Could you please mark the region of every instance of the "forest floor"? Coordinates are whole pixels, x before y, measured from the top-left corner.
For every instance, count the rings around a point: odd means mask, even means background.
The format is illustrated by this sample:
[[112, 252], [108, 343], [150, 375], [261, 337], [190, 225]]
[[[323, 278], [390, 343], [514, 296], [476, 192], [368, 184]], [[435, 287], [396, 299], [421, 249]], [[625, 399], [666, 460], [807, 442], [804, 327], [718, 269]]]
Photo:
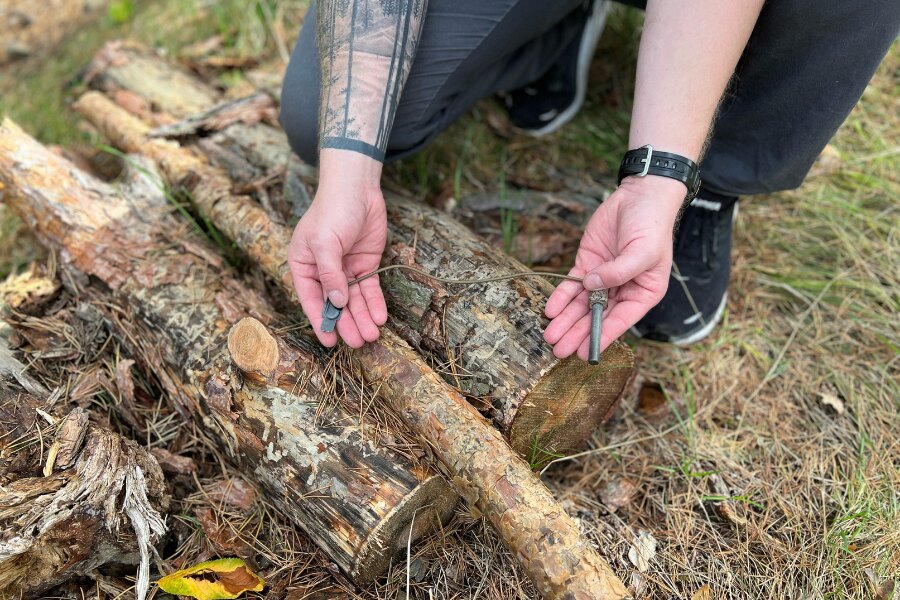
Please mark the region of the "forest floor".
[[[696, 346], [681, 348], [631, 340], [639, 360], [640, 382], [610, 422], [595, 435], [587, 453], [555, 460], [542, 471], [544, 479], [566, 507], [602, 545], [599, 550], [641, 598], [888, 599], [900, 574], [900, 172], [900, 45], [895, 44], [858, 104], [799, 190], [742, 199], [736, 224], [732, 281], [726, 318], [713, 335]], [[641, 13], [620, 7], [615, 10], [597, 52], [586, 106], [574, 122], [547, 139], [535, 140], [512, 132], [495, 103], [482, 102], [418, 156], [386, 168], [385, 183], [434, 202], [484, 193], [510, 195], [523, 188], [554, 191], [609, 189], [626, 141]], [[0, 109], [43, 142], [69, 146], [96, 142], [68, 107], [84, 67], [106, 39], [129, 37], [176, 57], [225, 56], [210, 73], [220, 87], [242, 89], [245, 69], [263, 64], [279, 70], [305, 12], [305, 0], [112, 2], [89, 20], [31, 56], [0, 66]], [[410, 564], [398, 564], [383, 581], [366, 591], [354, 591], [310, 551], [302, 536], [286, 530], [263, 502], [241, 510], [209, 504], [205, 487], [226, 476], [217, 463], [198, 478], [180, 480], [174, 522], [182, 534], [162, 559], [187, 566], [240, 542], [258, 554], [287, 598], [403, 598], [408, 569], [412, 573], [412, 598], [515, 599], [536, 597], [484, 522], [461, 513], [439, 538], [415, 547]], [[0, 279], [45, 256], [21, 224], [0, 205]], [[503, 218], [497, 234], [509, 250], [526, 259], [538, 236], [526, 215]], [[84, 597], [127, 597], [127, 576], [82, 583]], [[116, 414], [114, 400], [93, 404], [97, 419], [127, 430]], [[171, 418], [159, 414], [158, 432], [172, 431]], [[209, 518], [229, 540], [211, 539]], [[168, 434], [160, 433], [146, 444], [165, 445]], [[628, 559], [641, 548], [648, 561]], [[198, 445], [196, 461], [210, 456]], [[555, 267], [572, 258], [561, 254]]]

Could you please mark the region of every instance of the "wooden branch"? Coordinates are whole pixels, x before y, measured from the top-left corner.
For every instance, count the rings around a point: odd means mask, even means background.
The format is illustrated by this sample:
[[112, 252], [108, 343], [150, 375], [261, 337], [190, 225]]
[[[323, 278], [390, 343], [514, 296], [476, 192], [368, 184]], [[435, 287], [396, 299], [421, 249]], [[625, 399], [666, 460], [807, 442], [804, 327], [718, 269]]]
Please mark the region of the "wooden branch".
[[[350, 403], [359, 404], [358, 392], [350, 385], [331, 393], [332, 379], [312, 350], [282, 343], [274, 347], [263, 328], [251, 336], [233, 334], [230, 354], [227, 333], [232, 323], [251, 314], [263, 322], [273, 320], [272, 310], [261, 295], [237, 281], [215, 252], [174, 217], [158, 185], [133, 172], [124, 191], [90, 178], [31, 139], [8, 120], [0, 128], [0, 194], [7, 205], [29, 224], [44, 244], [58, 251], [63, 265], [103, 284], [78, 290], [83, 297], [94, 297], [126, 346], [160, 379], [176, 409], [223, 449], [242, 470], [257, 481], [275, 506], [309, 535], [342, 570], [361, 585], [384, 573], [393, 557], [406, 548], [411, 523], [415, 514], [415, 540], [448, 518], [457, 499], [441, 475], [413, 464], [399, 453], [377, 448], [355, 419], [342, 410], [320, 407], [322, 398], [344, 393]], [[266, 356], [248, 358], [258, 347], [266, 347]]]
[[[633, 372], [634, 358], [626, 344], [617, 341], [604, 352], [599, 366], [591, 366], [575, 357], [559, 361], [541, 335], [548, 322], [542, 311], [552, 287], [546, 280], [524, 279], [466, 287], [444, 286], [430, 279], [395, 270], [382, 276], [381, 284], [389, 305], [390, 325], [409, 345], [432, 356], [434, 363], [447, 365], [445, 379], [468, 395], [489, 398], [491, 418], [517, 451], [535, 458], [581, 448], [611, 412]], [[195, 116], [186, 111], [173, 86], [181, 83], [180, 70], [160, 59], [134, 48], [118, 51], [115, 69], [101, 87], [108, 91], [127, 90], [144, 97], [148, 84], [145, 78], [136, 86], [137, 76], [126, 74], [155, 65], [149, 71], [168, 87], [165, 97], [153, 97], [154, 107], [184, 121], [153, 131], [153, 137], [174, 131], [177, 136], [202, 133], [203, 128], [214, 129], [253, 166], [268, 174], [284, 167], [291, 151], [283, 132], [260, 121], [259, 113], [269, 96], [258, 94], [239, 101], [224, 102]], [[390, 245], [386, 256], [387, 262], [410, 264], [441, 277], [489, 276], [527, 270], [525, 266], [486, 242], [453, 218], [422, 203], [388, 197]], [[197, 148], [214, 160], [232, 152], [204, 138]], [[196, 79], [183, 89], [185, 96], [199, 100], [196, 90], [204, 85]], [[203, 97], [215, 97], [215, 90], [208, 86]], [[283, 257], [284, 245], [273, 256]]]
[[[478, 413], [457, 390], [446, 383], [398, 336], [385, 327], [379, 340], [352, 354], [355, 364], [411, 429], [431, 448], [462, 496], [487, 517], [546, 598], [601, 599], [626, 597], [625, 588], [594, 549], [581, 537], [577, 524], [564, 512], [547, 489], [497, 430]], [[271, 240], [259, 240], [260, 235], [271, 235], [282, 244], [288, 239], [289, 230], [256, 213], [252, 225], [258, 233], [251, 241], [233, 215], [249, 213], [252, 199], [220, 193], [224, 185], [222, 171], [203, 163], [175, 142], [146, 138], [147, 127], [99, 93], [91, 92], [79, 99], [75, 108], [118, 146], [129, 151], [144, 153], [157, 161], [172, 182], [194, 181], [190, 190], [200, 210], [227, 235], [234, 236], [239, 246], [291, 295], [293, 287], [284, 270], [284, 245], [278, 255], [263, 250], [273, 246]]]

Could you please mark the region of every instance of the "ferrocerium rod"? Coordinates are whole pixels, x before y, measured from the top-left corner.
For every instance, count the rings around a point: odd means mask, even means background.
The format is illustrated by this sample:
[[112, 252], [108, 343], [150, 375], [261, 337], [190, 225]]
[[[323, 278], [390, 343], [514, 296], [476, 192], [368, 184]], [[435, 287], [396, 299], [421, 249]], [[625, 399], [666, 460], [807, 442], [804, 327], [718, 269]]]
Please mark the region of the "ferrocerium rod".
[[591, 292], [589, 299], [591, 314], [591, 324], [589, 344], [589, 351], [588, 362], [592, 365], [597, 365], [600, 361], [600, 347], [602, 328], [602, 314], [608, 302], [608, 290], [596, 290]]

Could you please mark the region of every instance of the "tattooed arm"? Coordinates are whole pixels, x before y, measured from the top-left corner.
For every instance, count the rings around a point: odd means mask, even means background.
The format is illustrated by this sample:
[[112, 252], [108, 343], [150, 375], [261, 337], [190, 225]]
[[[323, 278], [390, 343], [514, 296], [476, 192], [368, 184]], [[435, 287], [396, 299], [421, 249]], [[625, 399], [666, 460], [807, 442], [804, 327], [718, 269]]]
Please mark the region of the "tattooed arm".
[[317, 17], [321, 73], [320, 120], [320, 148], [350, 149], [382, 162], [402, 88], [410, 69], [424, 20], [425, 0], [323, 0], [318, 4]]
[[347, 307], [337, 324], [337, 333], [353, 348], [378, 338], [378, 327], [386, 321], [388, 311], [376, 276], [348, 289], [348, 279], [377, 269], [386, 243], [386, 215], [380, 187], [381, 167], [401, 93], [411, 66], [424, 21], [426, 0], [319, 0], [316, 13], [321, 76], [319, 127], [319, 184], [313, 204], [296, 227], [288, 252], [288, 261], [301, 305], [322, 344], [333, 346], [338, 336], [321, 331], [321, 312], [326, 296], [338, 307]]

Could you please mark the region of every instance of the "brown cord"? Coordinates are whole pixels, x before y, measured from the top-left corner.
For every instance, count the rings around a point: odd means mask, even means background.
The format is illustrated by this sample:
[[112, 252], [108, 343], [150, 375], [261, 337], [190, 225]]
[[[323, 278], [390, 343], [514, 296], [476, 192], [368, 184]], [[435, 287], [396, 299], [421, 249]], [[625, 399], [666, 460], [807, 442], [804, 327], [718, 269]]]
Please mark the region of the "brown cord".
[[529, 271], [483, 278], [461, 279], [456, 279], [440, 277], [411, 266], [399, 264], [394, 264], [383, 267], [349, 281], [348, 285], [356, 284], [375, 275], [394, 269], [401, 269], [413, 272], [444, 284], [468, 285], [509, 280], [521, 277], [545, 277], [569, 280], [582, 283], [583, 279], [575, 276], [564, 274], [548, 272]]

